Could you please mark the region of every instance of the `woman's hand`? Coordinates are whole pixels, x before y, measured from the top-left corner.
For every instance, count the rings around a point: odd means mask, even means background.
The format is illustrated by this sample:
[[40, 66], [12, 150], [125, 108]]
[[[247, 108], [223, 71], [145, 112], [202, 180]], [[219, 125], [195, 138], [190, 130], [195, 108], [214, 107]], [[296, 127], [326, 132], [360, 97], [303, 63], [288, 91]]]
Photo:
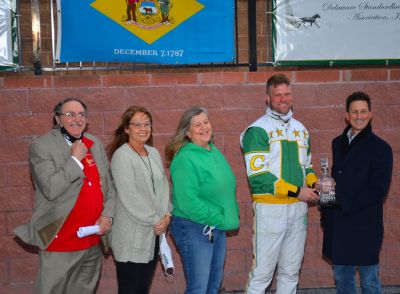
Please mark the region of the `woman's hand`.
[[171, 216], [169, 215], [165, 215], [154, 227], [154, 228], [156, 235], [161, 235], [161, 234], [166, 232], [167, 229], [171, 219]]

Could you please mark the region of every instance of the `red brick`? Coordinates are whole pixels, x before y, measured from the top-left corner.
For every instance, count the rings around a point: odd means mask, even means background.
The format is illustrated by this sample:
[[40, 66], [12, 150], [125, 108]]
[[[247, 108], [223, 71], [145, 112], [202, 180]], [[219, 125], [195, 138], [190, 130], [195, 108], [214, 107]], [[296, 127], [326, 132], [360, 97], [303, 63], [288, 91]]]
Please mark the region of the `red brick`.
[[326, 107], [322, 108], [313, 109], [307, 108], [296, 108], [295, 117], [297, 119], [304, 124], [308, 131], [319, 130], [338, 130], [342, 131], [346, 125], [344, 121], [344, 113], [336, 108], [330, 107]]
[[149, 85], [150, 83], [150, 75], [148, 74], [135, 74], [133, 75], [108, 75], [104, 76], [104, 84], [106, 87], [123, 86], [128, 86], [126, 87], [141, 85]]
[[0, 139], [2, 140], [4, 137], [4, 119], [5, 115], [0, 114]]
[[400, 223], [398, 222], [394, 223], [385, 223], [384, 227], [385, 229], [384, 240], [385, 244], [390, 245], [399, 245], [400, 243]]
[[164, 157], [164, 151], [165, 147], [169, 142], [172, 136], [172, 134], [162, 135], [164, 134], [157, 134], [153, 133], [153, 146], [158, 149], [158, 150], [163, 159]]
[[[248, 224], [247, 223], [247, 203], [245, 202], [238, 202], [239, 211], [240, 225], [240, 226]], [[239, 232], [234, 232], [233, 236], [234, 236]]]
[[322, 270], [327, 269], [330, 267], [322, 257], [321, 249], [318, 247], [305, 246], [305, 252], [302, 266], [304, 270], [305, 269], [311, 269]]
[[240, 145], [240, 132], [232, 134], [231, 133], [227, 134], [223, 134], [223, 141], [224, 147], [223, 151], [224, 155], [242, 156], [242, 151]]
[[392, 270], [388, 270], [384, 269], [380, 270], [380, 275], [381, 281], [383, 285], [399, 285], [400, 283], [400, 270], [398, 266], [397, 268]]
[[183, 111], [192, 106], [201, 106], [208, 109], [221, 107], [221, 101], [222, 91], [221, 87], [207, 86], [184, 86], [180, 87], [150, 87], [146, 88], [142, 87], [127, 89], [127, 97], [128, 95], [127, 103], [130, 105], [140, 105], [146, 107], [151, 111], [159, 109], [162, 110], [181, 110]]
[[[220, 108], [222, 104], [222, 98], [223, 92], [221, 86], [183, 86], [174, 88], [174, 99], [173, 103], [168, 103], [166, 108], [179, 109], [185, 110], [190, 107], [197, 106], [203, 107], [209, 110], [213, 108]], [[162, 101], [160, 104], [165, 105]]]
[[7, 171], [6, 166], [2, 165], [0, 165], [0, 187], [5, 187], [7, 182]]
[[317, 206], [310, 206], [308, 212], [308, 229], [307, 227], [308, 233], [306, 234], [310, 237], [308, 238], [307, 239], [307, 244], [310, 246], [314, 246], [314, 247], [319, 245], [319, 232], [318, 234], [320, 227], [320, 214], [319, 210]]
[[341, 78], [341, 71], [339, 70], [316, 70], [314, 71], [298, 71], [294, 73], [295, 75], [295, 82], [298, 83], [314, 83], [339, 82]]
[[3, 285], [5, 286], [0, 285], [0, 293], [9, 294], [32, 294], [33, 292], [33, 286], [31, 285], [13, 285], [9, 284], [11, 285]]
[[54, 78], [54, 84], [56, 88], [71, 88], [69, 87], [77, 88], [96, 87], [101, 86], [101, 76], [83, 76], [79, 75], [81, 76], [58, 76]]
[[265, 105], [266, 97], [264, 86], [255, 85], [227, 85], [223, 87], [223, 107], [228, 109], [231, 108], [240, 108], [240, 109], [253, 107], [257, 107]]
[[393, 105], [389, 107], [387, 106], [380, 105], [375, 107], [374, 108], [372, 113], [373, 121], [373, 125], [374, 129], [385, 128], [398, 128], [400, 125], [400, 120], [396, 119], [400, 117], [400, 105]]
[[107, 112], [103, 114], [104, 118], [104, 134], [107, 135], [111, 136], [112, 134], [118, 126], [120, 122], [120, 118], [122, 114], [122, 112]]
[[1, 212], [0, 215], [0, 236], [2, 236], [6, 235], [7, 229], [6, 213]]
[[1, 285], [4, 285], [9, 284], [9, 262], [7, 261], [0, 261], [0, 288], [1, 290]]
[[6, 113], [16, 112], [16, 113], [29, 111], [28, 110], [27, 101], [27, 91], [25, 90], [2, 90], [4, 91], [0, 91], [0, 111]]
[[27, 161], [28, 149], [28, 145], [31, 143], [27, 141], [15, 140], [2, 140], [4, 141], [0, 141], [0, 163], [10, 163], [21, 162], [21, 161], [25, 162]]
[[38, 136], [48, 132], [53, 126], [52, 121], [52, 114], [36, 114], [34, 115], [14, 115], [6, 116], [5, 121], [5, 135], [9, 138], [15, 137], [32, 136]]
[[301, 270], [299, 280], [299, 288], [319, 288], [334, 287], [333, 272], [329, 269], [322, 271], [317, 270], [313, 269], [304, 269], [304, 266]]
[[150, 112], [156, 109], [164, 110], [173, 107], [180, 97], [176, 97], [174, 93], [175, 89], [173, 86], [155, 86], [143, 87], [139, 86], [135, 87], [126, 88], [126, 102], [128, 106], [136, 105], [141, 106], [148, 108]]
[[24, 284], [33, 284], [37, 275], [38, 269], [38, 261], [37, 256], [34, 255], [30, 258], [26, 258], [22, 260], [20, 259], [12, 259], [10, 262], [10, 279], [11, 283], [19, 285]]
[[7, 166], [6, 172], [7, 180], [7, 186], [12, 187], [30, 187], [32, 184], [28, 165], [24, 164], [25, 165], [11, 165]]
[[36, 113], [53, 113], [54, 107], [61, 101], [67, 98], [72, 97], [77, 97], [77, 93], [76, 89], [33, 89], [28, 92], [28, 102], [30, 110]]
[[200, 73], [199, 75], [200, 83], [203, 84], [243, 84], [247, 82], [247, 73], [243, 72], [206, 72], [204, 73]]
[[164, 74], [152, 74], [151, 79], [151, 84], [156, 85], [178, 85], [193, 84], [197, 84], [198, 82], [198, 74], [194, 73], [166, 73]]
[[[161, 275], [155, 277], [152, 284], [150, 293], [152, 294], [167, 293], [165, 294], [183, 293], [185, 288], [185, 281], [183, 276], [183, 272], [180, 272], [175, 274], [173, 279], [171, 278], [166, 278], [165, 276], [161, 276]], [[108, 294], [110, 292], [104, 292]]]
[[32, 209], [32, 188], [22, 188], [20, 187], [16, 188], [13, 187], [9, 188], [0, 188], [0, 203], [2, 203], [1, 208], [0, 206], [0, 211], [21, 211], [28, 210]]
[[390, 69], [390, 80], [400, 80], [400, 69]]
[[[104, 117], [103, 112], [93, 112], [89, 111], [87, 120], [88, 124], [88, 132], [94, 135], [99, 136], [104, 135], [105, 133]], [[117, 126], [118, 125], [110, 126], [110, 127], [114, 127], [114, 130]]]
[[345, 101], [347, 96], [356, 91], [365, 90], [365, 84], [359, 83], [344, 83], [340, 84], [336, 83], [326, 83], [321, 86], [323, 84], [292, 84], [293, 101], [295, 112], [296, 117], [296, 111], [299, 106], [309, 107], [309, 108], [318, 106], [333, 107], [333, 106], [339, 108], [343, 111], [343, 117], [345, 112]]
[[395, 244], [397, 245], [391, 245], [386, 247], [387, 256], [385, 269], [389, 269], [392, 270], [396, 269], [399, 270], [400, 258], [400, 244]]
[[226, 158], [229, 164], [237, 179], [247, 179], [247, 176], [245, 167], [242, 156], [226, 156]]
[[[393, 189], [392, 188], [389, 194], [389, 196], [386, 200], [384, 206], [385, 207], [384, 214], [384, 219], [385, 223], [394, 223], [398, 222], [400, 213], [400, 200], [399, 198], [400, 194], [398, 193], [392, 193]], [[391, 186], [398, 186], [395, 188], [399, 189], [399, 183], [392, 180], [392, 182]]]
[[[251, 198], [251, 194], [247, 180], [247, 177], [242, 177], [244, 178], [236, 179], [237, 183], [237, 189], [236, 193], [237, 197], [237, 201], [243, 203], [250, 203], [250, 205], [252, 201]], [[243, 167], [244, 169], [244, 164]]]
[[230, 250], [247, 250], [252, 248], [252, 237], [253, 231], [252, 227], [246, 226], [241, 226], [237, 232], [232, 233], [232, 236], [227, 237], [227, 249]]
[[41, 76], [29, 77], [23, 76], [25, 77], [4, 77], [4, 88], [28, 88], [26, 89], [35, 88], [45, 88], [51, 86], [52, 82], [52, 77], [45, 76]]
[[396, 152], [394, 153], [393, 170], [393, 175], [397, 176], [391, 180], [396, 179], [399, 181], [400, 169], [400, 152]]
[[386, 69], [360, 69], [358, 70], [345, 70], [343, 73], [343, 80], [346, 81], [387, 81], [388, 79], [388, 70]]
[[169, 133], [173, 134], [175, 131], [177, 127], [182, 114], [182, 112], [180, 111], [155, 111], [152, 113], [154, 125], [154, 129], [161, 133]]
[[21, 242], [16, 238], [18, 237], [10, 236], [0, 236], [0, 260], [16, 258], [32, 258], [32, 248], [24, 247], [24, 245], [21, 245], [17, 242]]
[[227, 275], [228, 272], [229, 274], [236, 273], [247, 273], [246, 262], [246, 255], [244, 251], [240, 250], [227, 250], [225, 263], [225, 267], [224, 271]]
[[99, 279], [99, 284], [97, 289], [96, 294], [104, 294], [117, 293], [117, 283], [116, 279], [104, 279], [102, 276], [100, 280]]
[[221, 292], [233, 293], [228, 291], [243, 291], [245, 288], [247, 282], [248, 276], [248, 272], [241, 272], [239, 273], [224, 273], [224, 277], [223, 279]]
[[[264, 91], [263, 91], [265, 94], [265, 88], [267, 80], [273, 75], [278, 74], [282, 74], [286, 75], [289, 79], [289, 80], [293, 81], [294, 72], [284, 71], [268, 71], [266, 72], [250, 72], [248, 73], [248, 77], [249, 83], [252, 83], [263, 84], [264, 87]], [[246, 45], [247, 47], [247, 42]]]
[[4, 88], [4, 78], [2, 77], [0, 77], [0, 89]]
[[7, 212], [6, 218], [7, 222], [7, 229], [6, 234], [12, 236], [10, 235], [14, 235], [13, 230], [18, 226], [22, 224], [26, 223], [31, 219], [32, 213], [31, 211], [21, 211], [17, 212]]
[[372, 107], [373, 113], [375, 110], [375, 105], [385, 105], [383, 106], [398, 105], [399, 103], [399, 98], [398, 94], [400, 90], [400, 82], [391, 82], [389, 83], [365, 83], [363, 87], [357, 90], [362, 90], [366, 92], [371, 97]]
[[[245, 121], [246, 128], [256, 120], [267, 112], [265, 112], [266, 107], [265, 102], [264, 104], [260, 104], [260, 106], [258, 107], [254, 107], [249, 110], [244, 110], [243, 113]], [[244, 131], [244, 129], [239, 131]]]
[[[105, 142], [109, 142], [111, 132], [117, 127], [120, 116], [127, 106], [134, 104], [144, 105], [150, 109], [155, 117], [154, 137], [156, 146], [162, 153], [165, 145], [175, 130], [179, 119], [184, 109], [195, 104], [208, 108], [211, 112], [210, 117], [215, 129], [216, 144], [226, 156], [237, 177], [237, 198], [241, 211], [241, 226], [237, 234], [228, 237], [228, 253], [227, 262], [233, 264], [226, 269], [240, 269], [243, 264], [248, 270], [251, 264], [252, 206], [243, 160], [239, 145], [239, 134], [252, 122], [265, 113], [265, 93], [264, 86], [266, 78], [276, 72], [266, 67], [255, 73], [223, 73], [209, 74], [209, 79], [213, 76], [215, 85], [199, 86], [204, 75], [200, 73], [192, 73], [188, 75], [197, 77], [188, 83], [181, 80], [176, 76], [187, 77], [184, 73], [173, 75], [173, 83], [167, 82], [171, 73], [154, 74], [163, 77], [162, 86], [146, 86], [146, 81], [139, 78], [137, 86], [129, 84], [130, 79], [138, 76], [127, 74], [120, 80], [109, 73], [99, 76], [100, 84], [95, 86], [94, 90], [102, 93], [93, 95], [85, 85], [65, 88], [8, 89], [0, 89], [0, 107], [2, 97], [7, 97], [2, 108], [11, 107], [0, 115], [0, 212], [0, 235], [11, 234], [13, 227], [29, 218], [32, 204], [32, 190], [26, 165], [28, 145], [39, 132], [46, 132], [51, 128], [36, 130], [37, 126], [20, 125], [22, 129], [33, 128], [26, 131], [15, 131], [17, 136], [23, 136], [24, 140], [10, 140], [6, 130], [10, 130], [7, 126], [13, 112], [24, 114], [28, 111], [49, 115], [49, 119], [41, 123], [51, 123], [51, 114], [53, 106], [65, 96], [77, 96], [78, 92], [93, 96], [89, 109], [90, 132], [94, 133]], [[318, 169], [318, 160], [321, 155], [330, 155], [330, 141], [344, 129], [344, 106], [345, 98], [354, 91], [365, 91], [372, 97], [375, 132], [391, 144], [394, 151], [394, 175], [391, 191], [385, 205], [385, 240], [381, 253], [382, 269], [381, 273], [382, 279], [386, 284], [397, 284], [400, 271], [396, 268], [397, 258], [390, 258], [399, 253], [394, 249], [400, 244], [397, 219], [398, 207], [400, 164], [400, 134], [398, 130], [398, 113], [400, 85], [393, 77], [397, 74], [393, 69], [372, 69], [373, 72], [389, 70], [391, 82], [371, 82], [365, 78], [355, 82], [324, 82], [299, 80], [310, 72], [287, 72], [293, 83], [295, 116], [306, 125], [312, 135], [313, 164]], [[321, 258], [322, 233], [319, 226], [319, 218], [316, 208], [312, 207], [309, 212], [309, 225], [305, 259], [300, 278], [300, 287], [333, 287], [331, 267]], [[116, 292], [115, 269], [111, 257], [105, 263], [98, 293]], [[243, 290], [247, 279], [247, 273], [230, 273], [226, 271], [224, 279], [224, 289]], [[151, 293], [175, 293], [175, 287], [164, 279], [160, 266], [158, 266]], [[19, 246], [12, 240], [6, 247], [2, 238], [0, 244], [4, 258], [23, 258], [24, 254], [30, 258], [37, 258], [32, 253], [28, 255], [25, 249], [18, 251]], [[175, 252], [174, 258], [179, 269], [176, 280], [181, 293], [184, 288], [184, 280], [179, 255]], [[245, 260], [242, 265], [230, 257], [237, 251]], [[96, 99], [96, 95], [103, 95], [100, 105]], [[6, 290], [14, 291], [19, 285], [14, 285]], [[51, 86], [53, 77], [50, 77], [46, 86]], [[119, 98], [118, 102], [108, 100], [115, 96]], [[22, 99], [21, 93], [25, 93], [27, 100]], [[27, 193], [16, 188], [27, 188]], [[315, 71], [323, 74], [330, 70]], [[106, 88], [99, 88], [104, 81]], [[27, 202], [29, 207], [21, 209]], [[241, 85], [241, 76], [245, 85]], [[0, 290], [2, 294], [6, 284]], [[236, 119], [243, 122], [236, 124]], [[15, 97], [9, 93], [17, 93]], [[29, 284], [29, 292], [33, 287]], [[346, 73], [353, 73], [352, 69]]]
[[[393, 176], [392, 174], [392, 179], [391, 183], [390, 188], [386, 202], [388, 202], [385, 204], [389, 205], [390, 202], [387, 201], [394, 201], [399, 198], [400, 192], [400, 179], [398, 174], [394, 174]], [[396, 158], [396, 153], [395, 156]], [[399, 213], [398, 215], [400, 215]], [[398, 156], [397, 157], [398, 159]]]
[[82, 88], [77, 90], [77, 96], [83, 99], [88, 107], [88, 112], [95, 111], [124, 111], [127, 107], [125, 100], [125, 89], [121, 88]]
[[313, 231], [315, 232], [313, 233], [318, 232], [318, 229], [320, 229], [320, 217], [321, 219], [320, 208], [316, 205], [309, 205], [308, 216], [308, 224], [311, 226], [315, 225], [317, 230], [317, 231]]
[[314, 270], [306, 269], [303, 267], [300, 273], [299, 280], [299, 286], [297, 287], [301, 288], [305, 286], [303, 285], [307, 285], [307, 287], [314, 288], [316, 288], [316, 285], [318, 285], [318, 272]]
[[245, 117], [245, 112], [238, 110], [228, 110], [218, 111], [214, 110], [210, 112], [210, 120], [213, 126], [214, 132], [236, 132], [244, 130], [247, 126], [244, 119]]
[[321, 157], [317, 157], [315, 156], [319, 153], [330, 154], [331, 152], [331, 143], [334, 138], [342, 133], [342, 130], [338, 129], [337, 130], [321, 131], [315, 130], [310, 132], [311, 140], [311, 146], [312, 156], [316, 161], [317, 165], [314, 164], [314, 168], [318, 173], [319, 171], [319, 158]]

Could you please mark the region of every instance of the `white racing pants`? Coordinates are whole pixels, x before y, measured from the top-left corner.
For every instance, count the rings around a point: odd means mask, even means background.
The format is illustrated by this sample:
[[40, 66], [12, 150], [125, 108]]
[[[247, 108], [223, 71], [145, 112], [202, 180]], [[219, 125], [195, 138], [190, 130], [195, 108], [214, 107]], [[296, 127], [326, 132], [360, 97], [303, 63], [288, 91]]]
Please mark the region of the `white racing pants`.
[[298, 202], [291, 204], [273, 204], [253, 203], [254, 215], [253, 256], [253, 266], [249, 276], [246, 293], [251, 294], [264, 294], [267, 287], [271, 282], [277, 265], [277, 290], [276, 294], [289, 294], [296, 293], [299, 273], [303, 257], [307, 231], [307, 204], [303, 202]]

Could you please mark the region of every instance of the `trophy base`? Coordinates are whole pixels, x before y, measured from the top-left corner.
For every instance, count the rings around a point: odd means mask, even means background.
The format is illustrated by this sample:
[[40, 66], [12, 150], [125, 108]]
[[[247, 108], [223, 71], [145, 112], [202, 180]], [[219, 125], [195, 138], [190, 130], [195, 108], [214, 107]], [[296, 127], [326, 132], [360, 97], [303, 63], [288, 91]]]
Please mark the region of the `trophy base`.
[[320, 198], [319, 203], [321, 207], [332, 207], [336, 206], [336, 201], [335, 194], [320, 194]]

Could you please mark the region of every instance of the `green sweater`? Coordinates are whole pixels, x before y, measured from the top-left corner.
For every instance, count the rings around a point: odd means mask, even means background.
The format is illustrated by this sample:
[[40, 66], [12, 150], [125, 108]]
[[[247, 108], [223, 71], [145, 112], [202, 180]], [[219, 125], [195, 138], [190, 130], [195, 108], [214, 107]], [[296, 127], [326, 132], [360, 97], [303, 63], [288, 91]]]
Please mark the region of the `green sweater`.
[[172, 161], [170, 170], [171, 174], [172, 182], [173, 215], [188, 219], [194, 222], [206, 225], [210, 225], [222, 230], [232, 230], [239, 228], [239, 210], [235, 195], [236, 189], [236, 182], [235, 177], [227, 161], [218, 149], [210, 143], [211, 151], [192, 143], [188, 143], [181, 148]]

